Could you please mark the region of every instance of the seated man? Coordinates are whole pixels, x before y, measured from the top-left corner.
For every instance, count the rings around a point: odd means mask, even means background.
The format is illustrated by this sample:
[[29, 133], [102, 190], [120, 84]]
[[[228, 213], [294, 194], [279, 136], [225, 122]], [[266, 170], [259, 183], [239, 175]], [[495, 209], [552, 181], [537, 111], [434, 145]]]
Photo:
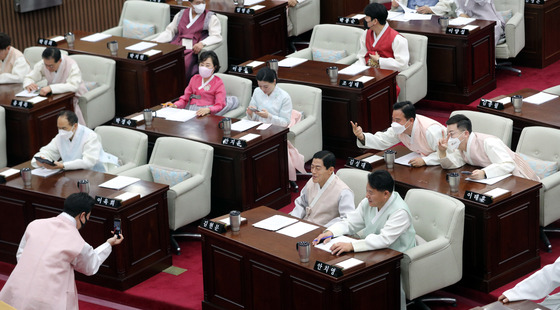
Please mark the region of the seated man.
[[198, 55], [202, 49], [206, 46], [222, 42], [220, 21], [214, 13], [206, 10], [206, 5], [204, 0], [190, 0], [192, 8], [182, 10], [176, 14], [172, 21], [160, 35], [153, 40], [160, 43], [168, 43], [185, 46], [184, 54], [186, 81], [188, 83], [191, 77], [198, 73]]
[[39, 95], [45, 96], [51, 93], [58, 94], [68, 92], [74, 92], [75, 94], [73, 105], [74, 111], [78, 117], [79, 123], [86, 126], [78, 102], [78, 98], [87, 92], [87, 90], [82, 78], [81, 72], [76, 62], [71, 57], [63, 57], [59, 49], [52, 47], [47, 47], [42, 54], [42, 60], [37, 63], [29, 74], [26, 75], [23, 81], [23, 87], [28, 91], [34, 91], [39, 89], [38, 83], [43, 80], [46, 80], [47, 86], [40, 88]]
[[465, 116], [461, 114], [453, 115], [446, 123], [448, 136], [438, 142], [438, 152], [441, 166], [445, 169], [454, 169], [462, 166], [466, 163], [484, 168], [472, 171], [471, 179], [480, 179], [497, 177], [511, 173], [516, 176], [527, 178], [532, 180], [539, 181], [539, 179], [535, 172], [531, 169], [528, 163], [504, 144], [502, 140], [494, 136], [485, 134], [472, 132], [472, 125], [470, 120]]
[[406, 101], [394, 103], [392, 118], [393, 122], [390, 128], [383, 132], [378, 132], [374, 134], [368, 133], [364, 133], [361, 127], [356, 123], [350, 122], [357, 139], [357, 146], [361, 148], [367, 148], [383, 150], [393, 146], [401, 142], [412, 151], [418, 153], [422, 156], [408, 161], [414, 167], [418, 167], [426, 165], [439, 165], [440, 161], [437, 153], [439, 140], [445, 137], [445, 127], [436, 121], [421, 115], [416, 115], [415, 108], [412, 103]]
[[334, 174], [334, 168], [336, 159], [333, 153], [328, 151], [321, 151], [314, 154], [312, 161], [311, 168], [312, 177], [303, 188], [300, 196], [294, 202], [295, 206], [290, 215], [325, 226], [329, 226], [345, 218], [348, 213], [355, 210], [354, 195], [348, 186]]
[[23, 55], [20, 51], [11, 46], [11, 38], [6, 34], [0, 32], [0, 58], [1, 62], [0, 67], [0, 84], [15, 83], [21, 83], [26, 75], [30, 70], [30, 66]]
[[495, 36], [495, 45], [499, 44], [505, 41], [505, 23], [501, 14], [497, 12], [493, 0], [455, 0], [456, 8], [456, 15], [459, 17], [463, 17], [494, 21], [496, 22], [494, 34]]
[[[31, 161], [32, 167], [43, 167], [49, 169], [63, 169], [67, 170], [88, 169], [103, 172], [107, 171], [107, 165], [118, 165], [118, 159], [114, 156], [103, 151], [101, 143], [96, 133], [90, 129], [77, 123], [77, 117], [75, 113], [71, 111], [65, 110], [60, 113], [57, 120], [57, 125], [59, 132], [51, 141], [49, 144], [41, 148]], [[50, 160], [54, 162], [54, 166], [36, 161], [35, 157], [40, 157]]]

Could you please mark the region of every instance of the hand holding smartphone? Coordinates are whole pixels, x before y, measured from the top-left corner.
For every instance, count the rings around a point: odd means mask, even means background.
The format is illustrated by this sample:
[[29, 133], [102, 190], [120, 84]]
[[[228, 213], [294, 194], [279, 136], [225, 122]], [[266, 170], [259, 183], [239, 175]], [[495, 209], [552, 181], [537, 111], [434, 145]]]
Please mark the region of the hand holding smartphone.
[[52, 166], [56, 166], [56, 165], [53, 161], [37, 156], [34, 157], [38, 162]]
[[254, 112], [260, 112], [260, 110], [256, 108], [252, 107], [249, 107], [250, 110]]
[[117, 236], [117, 239], [120, 239], [121, 229], [121, 219], [115, 218], [114, 221], [114, 235]]

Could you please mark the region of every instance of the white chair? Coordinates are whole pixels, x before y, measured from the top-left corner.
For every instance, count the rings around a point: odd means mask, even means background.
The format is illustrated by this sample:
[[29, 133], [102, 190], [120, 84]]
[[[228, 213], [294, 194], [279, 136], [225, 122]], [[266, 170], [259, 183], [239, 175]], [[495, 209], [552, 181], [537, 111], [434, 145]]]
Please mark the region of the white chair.
[[401, 72], [399, 72], [396, 78], [396, 82], [400, 88], [400, 93], [398, 97], [398, 101], [409, 101], [414, 104], [425, 97], [427, 93], [427, 66], [426, 62], [427, 56], [427, 50], [428, 40], [426, 36], [407, 33], [401, 33], [401, 35], [407, 39], [410, 57], [409, 62], [409, 67]]
[[178, 236], [191, 236], [193, 235], [173, 232], [177, 229], [202, 218], [209, 214], [211, 209], [211, 180], [214, 149], [205, 144], [185, 139], [172, 137], [163, 137], [157, 139], [148, 164], [128, 170], [119, 174], [129, 176], [137, 177], [143, 180], [154, 182], [150, 166], [166, 167], [172, 169], [177, 169], [190, 172], [191, 177], [171, 187], [167, 194], [169, 226], [172, 231], [171, 236], [172, 244], [179, 254], [181, 249], [174, 238]]
[[462, 277], [463, 243], [465, 208], [464, 204], [458, 200], [449, 196], [432, 191], [420, 189], [410, 189], [404, 199], [410, 209], [412, 220], [417, 236], [417, 246], [406, 251], [401, 262], [401, 269], [402, 285], [407, 299], [416, 304], [421, 304], [420, 309], [429, 309], [422, 302], [436, 300], [457, 303], [453, 298], [421, 298], [426, 294], [449, 286], [459, 281]]
[[154, 26], [154, 34], [144, 36], [139, 35], [136, 39], [149, 40], [153, 39], [165, 30], [166, 26], [170, 23], [170, 5], [163, 3], [157, 3], [146, 1], [126, 1], [123, 6], [118, 26], [103, 31], [103, 33], [119, 36], [124, 36], [125, 31], [124, 26], [125, 20], [142, 25], [148, 27]]
[[221, 25], [221, 31], [222, 41], [218, 43], [206, 46], [201, 51], [209, 51], [211, 50], [215, 52], [218, 57], [220, 64], [220, 68], [219, 72], [222, 73], [226, 72], [228, 69], [228, 46], [227, 42], [228, 38], [228, 17], [224, 15], [220, 14], [215, 14], [219, 20]]
[[511, 147], [512, 134], [513, 126], [513, 122], [511, 119], [487, 113], [473, 111], [467, 110], [456, 110], [451, 113], [450, 116], [453, 116], [457, 114], [461, 114], [464, 115], [471, 120], [472, 128], [472, 132], [478, 132], [495, 136], [502, 140], [508, 147]]
[[7, 163], [7, 145], [6, 138], [7, 140], [6, 133], [6, 124], [5, 119], [6, 117], [4, 108], [0, 106], [0, 168], [6, 167]]
[[[32, 70], [34, 66], [37, 62], [38, 62], [42, 60], [42, 54], [46, 47], [42, 46], [33, 46], [25, 49], [23, 53], [26, 60], [27, 60], [31, 67]], [[69, 52], [62, 50], [61, 49], [61, 54], [67, 57], [68, 53]]]
[[288, 36], [297, 36], [313, 29], [314, 26], [320, 24], [320, 0], [304, 0], [306, 1], [299, 2], [293, 7], [289, 7], [288, 12], [288, 17], [292, 24], [291, 32], [288, 33]]
[[288, 135], [288, 139], [303, 156], [305, 161], [310, 160], [316, 152], [322, 150], [322, 118], [321, 114], [322, 102], [322, 90], [318, 88], [296, 84], [282, 83], [276, 85], [287, 92], [291, 97], [293, 109], [303, 113], [303, 119], [299, 122], [291, 127]]
[[239, 101], [239, 106], [235, 109], [229, 111], [223, 115], [225, 117], [240, 118], [244, 116], [247, 108], [251, 99], [252, 82], [248, 79], [232, 75], [227, 74], [217, 73], [216, 76], [222, 79], [225, 87], [227, 96], [236, 96]]
[[362, 200], [366, 197], [366, 186], [368, 182], [368, 176], [369, 172], [367, 171], [357, 169], [345, 168], [340, 168], [336, 173], [337, 176], [353, 191], [354, 195], [354, 203], [356, 208]]
[[109, 169], [106, 173], [114, 174], [118, 174], [125, 171], [147, 163], [148, 141], [147, 135], [141, 132], [130, 129], [113, 126], [99, 126], [95, 128], [95, 130], [99, 137], [104, 151], [116, 156], [119, 158], [120, 166]]
[[560, 85], [556, 85], [558, 86], [551, 87], [547, 89], [543, 90], [543, 92], [548, 92], [546, 93], [554, 94], [560, 96]]
[[[560, 130], [551, 128], [535, 126], [533, 127], [526, 127], [522, 130], [517, 147], [516, 152], [522, 154], [536, 158], [540, 160], [560, 163]], [[549, 176], [541, 178], [542, 187], [540, 190], [540, 215], [541, 237], [549, 252], [551, 251], [551, 246], [545, 232], [560, 232], [560, 229], [550, 227], [546, 227], [560, 219], [560, 209], [557, 202], [560, 201], [560, 173], [557, 172]]]
[[286, 57], [297, 57], [312, 60], [319, 60], [313, 58], [313, 51], [319, 49], [341, 54], [343, 51], [346, 55], [346, 56], [335, 62], [341, 64], [353, 64], [357, 59], [357, 53], [360, 47], [359, 42], [364, 30], [359, 28], [341, 25], [327, 24], [322, 24], [314, 26], [309, 47], [288, 55]]
[[[495, 55], [497, 59], [508, 59], [516, 57], [520, 51], [524, 48], [525, 44], [524, 10], [525, 0], [493, 0], [497, 11], [507, 11], [511, 10], [512, 16], [509, 20], [506, 21], [505, 30], [506, 42], [497, 45]], [[497, 63], [497, 69], [506, 69], [518, 73], [519, 77], [521, 74], [521, 70], [512, 67], [512, 63], [508, 61], [504, 62]]]
[[115, 91], [116, 69], [116, 62], [111, 59], [102, 57], [86, 55], [74, 55], [69, 56], [77, 62], [82, 74], [82, 79], [87, 85], [95, 81], [96, 87], [79, 97], [79, 105], [85, 120], [87, 126], [92, 129], [100, 125], [109, 121], [115, 117]]

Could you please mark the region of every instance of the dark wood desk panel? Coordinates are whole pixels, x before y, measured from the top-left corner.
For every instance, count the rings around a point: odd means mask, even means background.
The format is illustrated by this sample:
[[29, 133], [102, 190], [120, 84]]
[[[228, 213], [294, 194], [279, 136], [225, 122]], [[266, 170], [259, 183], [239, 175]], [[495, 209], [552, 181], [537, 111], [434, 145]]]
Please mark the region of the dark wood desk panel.
[[6, 111], [7, 154], [8, 165], [12, 166], [30, 160], [33, 155], [38, 152], [41, 147], [48, 144], [58, 132], [57, 125], [58, 112], [65, 110], [73, 110], [72, 98], [74, 97], [74, 93], [67, 93], [55, 95], [50, 95], [46, 100], [36, 104], [30, 109], [11, 106], [11, 99], [25, 100], [30, 98], [18, 97], [14, 95], [23, 90], [22, 84], [4, 84], [0, 86], [0, 105], [4, 107]]
[[531, 4], [525, 3], [524, 17], [525, 19], [525, 46], [521, 51], [516, 58], [516, 63], [532, 67], [543, 68], [559, 60], [560, 58], [560, 40], [557, 39], [560, 37], [560, 19], [557, 17], [560, 16], [560, 0], [546, 0], [543, 5]]
[[278, 209], [290, 203], [291, 195], [288, 188], [287, 137], [288, 129], [274, 125], [265, 130], [258, 130], [254, 127], [244, 132], [232, 131], [231, 137], [238, 138], [248, 133], [261, 135], [261, 137], [248, 142], [247, 148], [222, 145], [223, 131], [217, 127], [222, 117], [213, 114], [183, 122], [168, 121], [161, 118], [155, 118], [151, 127], [146, 127], [143, 123], [133, 129], [140, 131], [148, 135], [150, 153], [156, 138], [170, 136], [183, 138], [207, 144], [214, 148], [214, 156], [212, 174], [212, 210], [211, 215], [216, 216], [228, 213], [232, 210], [246, 210], [263, 205]]
[[[143, 41], [115, 36], [96, 42], [87, 42], [80, 39], [93, 33], [82, 31], [74, 32], [76, 38], [73, 49], [69, 48], [66, 41], [59, 42], [58, 48], [65, 50], [70, 54], [84, 54], [108, 58], [116, 60], [116, 83], [115, 87], [116, 99], [116, 116], [124, 116], [152, 106], [154, 102], [161, 103], [175, 99], [182, 95], [186, 86], [184, 61], [183, 54], [184, 47], [165, 43], [158, 43], [153, 48], [163, 52], [150, 57], [147, 61], [127, 59], [128, 51], [126, 47]], [[107, 43], [114, 40], [118, 42], [119, 48], [117, 56], [112, 56], [107, 47]]]
[[355, 13], [363, 13], [364, 9], [371, 2], [368, 0], [321, 0], [321, 23], [335, 23], [338, 17], [342, 16], [346, 16]]
[[[171, 258], [167, 202], [167, 185], [143, 181], [139, 181], [124, 188], [123, 191], [138, 193], [142, 195], [141, 199], [117, 208], [95, 205], [87, 225], [80, 231], [86, 242], [95, 247], [103, 243], [110, 237], [114, 218], [121, 218], [122, 222], [123, 243], [113, 248], [113, 252], [100, 268], [97, 274], [90, 277], [77, 273], [77, 279], [89, 283], [120, 290], [125, 290], [141, 282], [158, 273], [172, 264]], [[0, 260], [13, 264], [17, 263], [15, 257], [19, 243], [28, 224], [35, 219], [57, 216], [63, 209], [64, 199], [77, 191], [76, 182], [81, 179], [88, 179], [90, 183], [90, 195], [94, 197], [97, 195], [106, 197], [117, 191], [97, 186], [102, 183], [116, 176], [88, 170], [67, 171], [45, 178], [33, 176], [31, 188], [24, 187], [20, 177], [1, 185], [0, 198]]]
[[[331, 151], [338, 157], [345, 157], [354, 155], [361, 150], [356, 145], [354, 136], [349, 120], [357, 121], [366, 132], [374, 132], [388, 128], [391, 122], [392, 107], [396, 100], [396, 71], [377, 69], [371, 68], [354, 76], [340, 75], [339, 79], [354, 80], [364, 75], [376, 77], [364, 84], [364, 88], [358, 89], [339, 86], [331, 83], [326, 73], [326, 68], [335, 64], [310, 60], [291, 68], [279, 67], [278, 82], [301, 84], [319, 88], [322, 90], [322, 121], [323, 149]], [[262, 65], [253, 69], [253, 74], [231, 73], [253, 80], [253, 86], [257, 88], [256, 73], [265, 66]], [[265, 61], [273, 58], [282, 59], [284, 58], [268, 55], [256, 60]], [[336, 64], [340, 70], [348, 66], [341, 64]]]
[[[287, 1], [283, 0], [265, 0], [256, 4], [266, 6], [256, 11], [254, 15], [235, 13], [235, 6], [232, 0], [206, 0], [207, 10], [228, 16], [228, 48], [229, 64], [237, 64], [241, 62], [263, 56], [268, 54], [283, 55], [287, 54], [287, 18], [286, 13]], [[181, 6], [177, 5], [176, 0], [166, 0], [171, 7], [171, 15], [173, 16], [179, 11], [188, 6], [185, 0]]]
[[230, 231], [220, 234], [201, 228], [199, 230], [203, 236], [202, 243], [204, 294], [203, 309], [358, 309], [371, 309], [374, 304], [376, 309], [399, 309], [400, 301], [400, 261], [403, 255], [399, 252], [388, 249], [356, 253], [348, 253], [336, 261], [353, 257], [365, 262], [366, 266], [349, 270], [338, 278], [332, 277], [313, 270], [314, 262], [318, 260], [332, 265], [337, 257], [325, 251], [311, 247], [310, 262], [301, 264], [294, 244], [298, 241], [312, 241], [324, 228], [319, 228], [296, 238], [256, 228], [251, 225], [270, 216], [283, 213], [264, 207], [259, 207], [242, 213], [241, 216], [247, 218], [247, 224], [242, 224], [240, 231], [235, 233]]
[[[465, 230], [463, 244], [463, 273], [462, 282], [471, 287], [485, 292], [489, 292], [534, 270], [540, 268], [539, 243], [539, 190], [542, 184], [531, 180], [512, 176], [492, 185], [466, 181], [466, 176], [462, 174], [458, 193], [451, 193], [446, 178], [446, 172], [471, 171], [478, 168], [467, 165], [457, 169], [445, 170], [438, 166], [427, 166], [416, 168], [395, 164], [393, 169], [386, 169], [384, 161], [379, 161], [373, 164], [373, 170], [381, 169], [389, 171], [395, 180], [395, 188], [404, 198], [408, 189], [419, 188], [431, 190], [457, 198], [465, 204]], [[464, 195], [467, 190], [479, 193], [483, 193], [495, 188], [502, 188], [513, 192], [510, 197], [485, 205], [464, 199]], [[398, 157], [410, 153], [408, 149], [403, 146], [394, 146]]]

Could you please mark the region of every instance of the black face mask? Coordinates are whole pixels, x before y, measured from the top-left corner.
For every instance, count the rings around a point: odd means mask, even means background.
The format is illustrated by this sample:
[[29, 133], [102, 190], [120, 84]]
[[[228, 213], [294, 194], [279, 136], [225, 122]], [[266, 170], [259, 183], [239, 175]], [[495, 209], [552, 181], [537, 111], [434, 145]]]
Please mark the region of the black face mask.
[[368, 23], [365, 19], [363, 22], [364, 26], [363, 26], [365, 30], [368, 30], [369, 29], [368, 24]]
[[86, 222], [82, 222], [81, 217], [79, 220], [81, 225], [80, 229], [81, 229], [85, 226], [88, 221], [87, 215], [86, 214], [85, 221]]

